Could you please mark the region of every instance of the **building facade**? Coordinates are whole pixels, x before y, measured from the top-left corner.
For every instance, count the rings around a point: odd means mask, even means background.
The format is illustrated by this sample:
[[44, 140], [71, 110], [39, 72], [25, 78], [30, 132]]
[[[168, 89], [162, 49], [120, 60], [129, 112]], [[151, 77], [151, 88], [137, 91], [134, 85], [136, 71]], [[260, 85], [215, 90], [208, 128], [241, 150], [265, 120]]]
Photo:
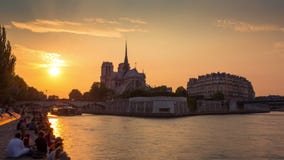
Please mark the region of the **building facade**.
[[221, 73], [217, 72], [219, 73], [214, 73], [198, 76], [198, 78], [190, 78], [189, 81], [187, 85], [187, 91], [189, 96], [202, 96], [205, 98], [210, 98], [215, 94], [219, 92], [223, 93], [225, 99], [237, 98], [238, 99], [253, 99], [255, 95], [255, 93], [252, 85], [250, 81], [243, 77], [235, 75], [225, 73]]
[[127, 42], [125, 45], [125, 55], [124, 62], [119, 64], [118, 67], [118, 71], [114, 73], [114, 68], [112, 62], [103, 62], [101, 69], [101, 75], [100, 80], [101, 78], [101, 84], [105, 85], [108, 88], [113, 90], [117, 94], [121, 94], [127, 91], [131, 91], [137, 89], [141, 89], [146, 87], [146, 77], [144, 73], [139, 73], [136, 69], [136, 68], [131, 69], [128, 61], [127, 48]]
[[99, 114], [121, 115], [130, 116], [137, 116], [160, 117], [171, 117], [184, 116], [189, 114], [190, 112], [187, 103], [187, 99], [184, 97], [166, 97], [160, 96], [162, 97], [134, 97], [126, 99], [114, 99], [116, 100], [107, 101], [105, 105], [100, 105], [96, 103], [91, 105], [88, 105], [85, 109], [86, 113]]

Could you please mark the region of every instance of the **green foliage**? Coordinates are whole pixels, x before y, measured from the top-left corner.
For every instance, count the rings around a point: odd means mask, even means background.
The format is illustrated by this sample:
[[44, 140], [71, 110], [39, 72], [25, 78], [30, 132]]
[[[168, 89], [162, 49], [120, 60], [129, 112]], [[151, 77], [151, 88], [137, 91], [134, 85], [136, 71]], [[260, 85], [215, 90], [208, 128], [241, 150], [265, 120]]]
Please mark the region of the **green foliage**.
[[39, 92], [39, 91], [32, 87], [29, 87], [23, 79], [14, 73], [16, 58], [12, 53], [10, 42], [7, 40], [6, 35], [6, 31], [4, 27], [0, 25], [0, 103], [2, 103], [2, 105], [12, 102], [16, 100], [42, 100], [46, 98], [46, 96], [43, 92]]
[[183, 97], [187, 97], [187, 92], [185, 88], [181, 86], [177, 88], [175, 92], [176, 96]]
[[13, 78], [14, 74], [14, 70], [16, 59], [16, 58], [11, 52], [11, 46], [9, 41], [7, 41], [6, 36], [6, 31], [4, 27], [2, 26], [0, 26], [0, 102], [3, 103], [12, 97], [11, 96], [9, 93], [9, 90], [11, 86], [11, 82]]
[[91, 100], [90, 92], [84, 92], [83, 96], [82, 94], [82, 99], [85, 100]]
[[14, 100], [42, 100], [46, 99], [46, 95], [42, 92], [39, 92], [36, 88], [32, 87], [29, 87], [23, 79], [17, 75], [13, 77], [12, 84], [12, 88], [11, 86], [9, 93], [10, 91], [11, 98], [12, 96]]
[[114, 93], [112, 90], [107, 88], [103, 85], [102, 85], [98, 82], [94, 82], [92, 85], [90, 90], [89, 93], [86, 93], [87, 97], [88, 95], [91, 100], [100, 100], [98, 101], [110, 99], [113, 97]]
[[58, 100], [60, 98], [56, 95], [49, 95], [48, 98], [48, 100], [52, 101], [53, 100]]
[[44, 100], [46, 99], [46, 95], [42, 92], [38, 91], [36, 88], [32, 87], [28, 87], [28, 89], [26, 95], [25, 100]]
[[120, 98], [124, 98], [137, 97], [147, 97], [151, 96], [151, 94], [149, 90], [139, 89], [136, 90], [124, 92], [122, 95], [117, 96]]
[[159, 86], [157, 87], [145, 89], [138, 89], [133, 91], [122, 93], [124, 94], [117, 96], [121, 98], [140, 97], [146, 97], [163, 96], [176, 96], [176, 94], [172, 92], [170, 92], [168, 87], [166, 86]]
[[81, 100], [82, 98], [82, 93], [77, 89], [72, 89], [72, 90], [69, 94], [69, 99], [74, 100]]
[[12, 83], [13, 83], [12, 87], [11, 88], [11, 92], [13, 97], [18, 100], [25, 100], [27, 96], [28, 89], [28, 85], [26, 83], [21, 77], [17, 76], [16, 75], [13, 79]]
[[189, 109], [192, 111], [196, 111], [197, 109], [197, 99], [193, 97], [187, 97], [187, 101]]

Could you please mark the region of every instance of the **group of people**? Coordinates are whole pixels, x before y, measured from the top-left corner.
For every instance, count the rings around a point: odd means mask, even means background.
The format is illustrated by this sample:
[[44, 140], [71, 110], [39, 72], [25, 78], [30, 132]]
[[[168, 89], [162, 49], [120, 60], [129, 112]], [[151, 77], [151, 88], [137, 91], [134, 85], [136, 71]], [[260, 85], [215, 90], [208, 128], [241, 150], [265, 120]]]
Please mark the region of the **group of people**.
[[[22, 117], [19, 121], [17, 125], [17, 132], [14, 138], [10, 140], [7, 149], [7, 157], [19, 157], [25, 155], [30, 156], [34, 158], [45, 158], [48, 160], [53, 160], [57, 159], [64, 160], [71, 160], [63, 149], [63, 139], [54, 136], [53, 131], [48, 120], [47, 115], [35, 110], [28, 112], [22, 112]], [[32, 138], [34, 135], [38, 135], [36, 139]]]
[[16, 117], [15, 117], [11, 111], [10, 112], [9, 106], [5, 106], [3, 107], [4, 106], [0, 107], [0, 118], [3, 118], [3, 115], [1, 114], [7, 114], [11, 117], [13, 117], [18, 118]]

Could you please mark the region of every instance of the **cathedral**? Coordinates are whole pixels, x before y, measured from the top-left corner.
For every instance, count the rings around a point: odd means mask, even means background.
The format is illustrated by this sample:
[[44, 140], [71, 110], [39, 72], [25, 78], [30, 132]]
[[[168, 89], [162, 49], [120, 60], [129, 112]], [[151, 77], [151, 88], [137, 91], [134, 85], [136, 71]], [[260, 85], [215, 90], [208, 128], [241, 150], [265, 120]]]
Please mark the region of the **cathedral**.
[[100, 80], [101, 78], [101, 84], [105, 85], [107, 88], [111, 89], [117, 94], [121, 94], [127, 91], [132, 91], [136, 89], [141, 89], [146, 88], [145, 74], [143, 73], [139, 73], [136, 69], [136, 68], [131, 69], [128, 61], [127, 48], [127, 42], [125, 45], [125, 55], [124, 62], [119, 64], [118, 67], [118, 71], [114, 72], [113, 66], [112, 62], [103, 62], [101, 69], [101, 75]]

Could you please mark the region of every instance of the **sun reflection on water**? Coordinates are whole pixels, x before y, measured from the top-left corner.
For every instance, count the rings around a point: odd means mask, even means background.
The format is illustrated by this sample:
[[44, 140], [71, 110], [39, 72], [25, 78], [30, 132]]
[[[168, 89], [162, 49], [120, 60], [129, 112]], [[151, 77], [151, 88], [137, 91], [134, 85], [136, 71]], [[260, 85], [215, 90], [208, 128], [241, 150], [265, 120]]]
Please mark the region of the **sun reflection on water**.
[[52, 115], [48, 115], [48, 119], [51, 124], [51, 128], [53, 128], [53, 132], [56, 137], [60, 137], [61, 135], [60, 131], [60, 127], [59, 122], [57, 117], [52, 117]]

